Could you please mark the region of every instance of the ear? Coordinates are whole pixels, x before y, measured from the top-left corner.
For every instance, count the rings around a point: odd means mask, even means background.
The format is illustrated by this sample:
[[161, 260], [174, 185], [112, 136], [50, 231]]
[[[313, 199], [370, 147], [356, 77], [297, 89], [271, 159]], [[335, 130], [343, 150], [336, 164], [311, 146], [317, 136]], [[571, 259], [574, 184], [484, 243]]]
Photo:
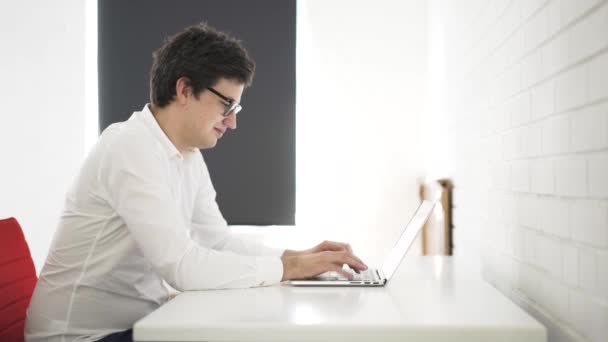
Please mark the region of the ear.
[[186, 104], [189, 97], [193, 95], [192, 91], [191, 82], [189, 78], [187, 77], [180, 77], [176, 82], [176, 101], [181, 104]]

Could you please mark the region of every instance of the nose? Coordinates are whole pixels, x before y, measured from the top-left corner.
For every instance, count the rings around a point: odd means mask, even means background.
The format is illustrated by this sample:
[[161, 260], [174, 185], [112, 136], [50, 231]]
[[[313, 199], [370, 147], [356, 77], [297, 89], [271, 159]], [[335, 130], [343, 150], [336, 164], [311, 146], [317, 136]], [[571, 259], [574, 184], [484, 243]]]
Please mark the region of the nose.
[[225, 125], [229, 128], [233, 130], [235, 130], [237, 127], [237, 121], [236, 114], [234, 114], [233, 112], [230, 114], [223, 120]]

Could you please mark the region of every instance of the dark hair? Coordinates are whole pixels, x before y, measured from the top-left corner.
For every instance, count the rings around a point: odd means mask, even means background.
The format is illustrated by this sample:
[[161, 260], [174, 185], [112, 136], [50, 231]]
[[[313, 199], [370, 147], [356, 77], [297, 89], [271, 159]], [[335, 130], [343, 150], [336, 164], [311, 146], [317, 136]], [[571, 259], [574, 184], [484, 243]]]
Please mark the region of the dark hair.
[[169, 38], [158, 50], [153, 53], [153, 63], [150, 73], [150, 99], [153, 105], [163, 108], [171, 102], [176, 95], [176, 83], [179, 78], [186, 77], [190, 80], [190, 85], [195, 96], [198, 96], [200, 92], [218, 82], [220, 78], [234, 79], [248, 87], [252, 82], [255, 69], [255, 64], [246, 51], [239, 40], [204, 23], [187, 27], [184, 31]]

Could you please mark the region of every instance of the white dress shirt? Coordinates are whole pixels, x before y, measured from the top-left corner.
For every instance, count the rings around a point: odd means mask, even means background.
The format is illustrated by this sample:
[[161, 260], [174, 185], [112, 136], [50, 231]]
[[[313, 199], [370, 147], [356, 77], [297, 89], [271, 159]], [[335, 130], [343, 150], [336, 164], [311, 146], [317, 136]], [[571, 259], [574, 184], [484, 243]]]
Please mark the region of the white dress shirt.
[[147, 106], [140, 112], [135, 112], [129, 120], [108, 126], [86, 160], [66, 198], [65, 206], [46, 261], [41, 273], [28, 309], [25, 332], [27, 341], [94, 341], [112, 333], [132, 328], [133, 324], [168, 300], [169, 291], [164, 281], [179, 291], [192, 290], [262, 286], [280, 282], [283, 271], [280, 256], [284, 251], [243, 240], [231, 233], [215, 201], [215, 191], [201, 153], [197, 150], [180, 153], [164, 133]]

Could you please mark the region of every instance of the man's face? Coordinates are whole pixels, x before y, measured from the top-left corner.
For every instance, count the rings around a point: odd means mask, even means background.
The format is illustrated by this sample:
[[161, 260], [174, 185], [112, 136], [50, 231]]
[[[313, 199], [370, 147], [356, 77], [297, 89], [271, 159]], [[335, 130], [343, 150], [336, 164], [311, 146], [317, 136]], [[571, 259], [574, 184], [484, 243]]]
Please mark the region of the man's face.
[[194, 96], [189, 96], [183, 113], [182, 130], [184, 141], [191, 147], [202, 149], [213, 148], [228, 129], [236, 129], [237, 125], [236, 113], [232, 112], [227, 116], [223, 116], [229, 103], [223, 99], [220, 95], [240, 103], [241, 97], [243, 92], [244, 86], [236, 81], [222, 78], [211, 88], [220, 94], [216, 94], [209, 90], [205, 89], [199, 94], [198, 99]]

